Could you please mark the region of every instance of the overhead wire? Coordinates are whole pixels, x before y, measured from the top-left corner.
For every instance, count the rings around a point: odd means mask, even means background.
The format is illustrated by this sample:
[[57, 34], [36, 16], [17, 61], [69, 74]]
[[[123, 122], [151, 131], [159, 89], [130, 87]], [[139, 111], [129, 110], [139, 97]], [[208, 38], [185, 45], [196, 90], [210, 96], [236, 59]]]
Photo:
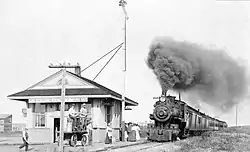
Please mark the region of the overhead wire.
[[80, 74], [81, 73], [86, 70], [100, 60], [112, 52], [118, 48], [121, 49], [118, 47], [121, 47], [122, 46], [124, 42], [123, 42], [117, 46], [107, 53], [98, 59], [88, 66], [82, 70], [81, 70]]
[[106, 63], [103, 67], [94, 78], [93, 81], [98, 77], [98, 76], [104, 69], [107, 65], [112, 59], [121, 48], [122, 46], [121, 44], [117, 50]]

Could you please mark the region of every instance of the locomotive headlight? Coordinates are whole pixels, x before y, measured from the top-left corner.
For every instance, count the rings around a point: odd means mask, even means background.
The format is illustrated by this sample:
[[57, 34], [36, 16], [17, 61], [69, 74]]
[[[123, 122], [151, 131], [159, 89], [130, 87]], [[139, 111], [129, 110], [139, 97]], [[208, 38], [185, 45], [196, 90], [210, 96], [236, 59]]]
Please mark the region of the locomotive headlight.
[[165, 97], [160, 97], [160, 101], [163, 102], [165, 101]]

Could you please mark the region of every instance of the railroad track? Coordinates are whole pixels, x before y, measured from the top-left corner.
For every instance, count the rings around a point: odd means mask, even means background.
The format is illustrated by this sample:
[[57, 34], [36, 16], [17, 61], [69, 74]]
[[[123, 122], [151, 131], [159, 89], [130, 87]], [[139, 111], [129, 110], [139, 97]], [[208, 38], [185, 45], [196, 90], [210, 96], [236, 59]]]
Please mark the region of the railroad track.
[[155, 148], [161, 146], [165, 144], [169, 144], [167, 143], [154, 143], [153, 145], [149, 145], [135, 150], [131, 151], [132, 152], [145, 151], [145, 150]]
[[153, 142], [145, 142], [143, 143], [142, 143], [134, 145], [130, 145], [117, 148], [113, 149], [112, 148], [104, 150], [102, 151], [117, 152], [128, 152], [126, 151], [133, 152], [142, 152], [146, 150], [149, 150], [153, 148], [159, 147], [166, 144], [170, 144], [170, 142], [161, 143]]
[[145, 141], [145, 142], [133, 144], [131, 145], [124, 145], [117, 147], [110, 147], [100, 150], [96, 150], [95, 152], [111, 151], [115, 151], [113, 152], [118, 151], [120, 150], [118, 149], [124, 149], [128, 147], [139, 146], [140, 145], [144, 145], [150, 143], [149, 141]]

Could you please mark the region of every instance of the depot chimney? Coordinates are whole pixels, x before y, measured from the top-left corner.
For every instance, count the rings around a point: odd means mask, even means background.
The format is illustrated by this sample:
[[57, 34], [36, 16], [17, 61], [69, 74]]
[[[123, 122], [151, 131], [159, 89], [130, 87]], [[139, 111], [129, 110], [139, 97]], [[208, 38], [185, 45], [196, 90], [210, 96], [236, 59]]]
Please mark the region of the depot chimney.
[[78, 66], [75, 66], [75, 74], [78, 74], [76, 75], [81, 76], [81, 69], [80, 65], [76, 65]]

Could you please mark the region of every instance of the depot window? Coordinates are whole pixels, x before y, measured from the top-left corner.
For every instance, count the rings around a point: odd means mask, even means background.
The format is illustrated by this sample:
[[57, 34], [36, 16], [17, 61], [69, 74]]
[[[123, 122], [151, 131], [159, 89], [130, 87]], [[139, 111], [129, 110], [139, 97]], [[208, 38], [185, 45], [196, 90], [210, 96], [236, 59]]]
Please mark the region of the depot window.
[[34, 127], [38, 128], [43, 127], [45, 127], [46, 116], [45, 113], [35, 113], [35, 118]]

